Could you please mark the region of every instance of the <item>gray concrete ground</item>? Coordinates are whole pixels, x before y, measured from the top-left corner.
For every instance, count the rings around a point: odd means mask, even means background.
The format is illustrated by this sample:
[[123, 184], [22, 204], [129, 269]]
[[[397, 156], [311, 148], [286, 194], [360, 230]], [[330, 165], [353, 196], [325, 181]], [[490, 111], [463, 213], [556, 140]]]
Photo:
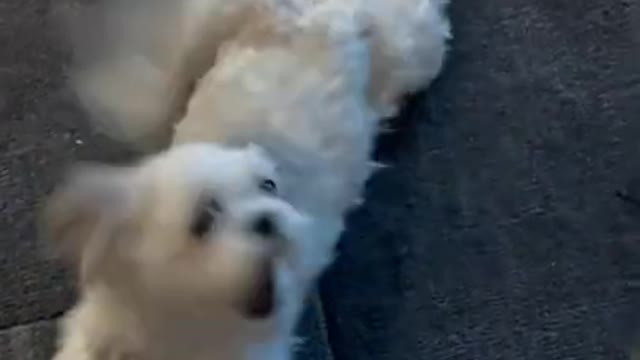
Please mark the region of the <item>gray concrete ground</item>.
[[[322, 311], [312, 311], [303, 331], [309, 338], [299, 358], [352, 360], [481, 359], [627, 359], [640, 317], [640, 199], [640, 149], [640, 61], [638, 47], [640, 0], [453, 0], [452, 15], [456, 36], [446, 72], [429, 92], [413, 98], [397, 125], [400, 131], [381, 140], [379, 157], [395, 166], [370, 182], [368, 206], [354, 214], [340, 248], [341, 256], [321, 286]], [[68, 54], [47, 21], [55, 0], [1, 0], [0, 7], [0, 330], [0, 359], [38, 360], [47, 358], [53, 346], [54, 321], [74, 298], [67, 275], [40, 255], [34, 228], [34, 212], [40, 199], [50, 189], [66, 164], [77, 159], [119, 161], [130, 157], [122, 148], [90, 132], [63, 84]], [[323, 311], [327, 324], [317, 321]]]

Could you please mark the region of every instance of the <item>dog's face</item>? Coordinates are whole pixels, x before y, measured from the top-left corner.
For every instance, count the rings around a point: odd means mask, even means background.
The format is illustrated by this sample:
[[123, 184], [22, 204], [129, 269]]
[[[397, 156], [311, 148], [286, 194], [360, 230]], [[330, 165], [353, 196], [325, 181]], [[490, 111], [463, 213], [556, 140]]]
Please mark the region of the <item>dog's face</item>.
[[233, 149], [207, 144], [194, 144], [177, 147], [132, 167], [90, 167], [76, 172], [57, 190], [49, 201], [44, 218], [45, 231], [61, 252], [76, 263], [85, 283], [100, 281], [147, 298], [179, 306], [217, 306], [235, 311], [250, 319], [269, 317], [278, 305], [281, 274], [288, 278], [305, 277], [286, 272], [306, 271], [302, 257], [319, 254], [305, 254], [312, 231], [310, 219], [297, 211], [279, 196], [279, 180], [274, 166], [265, 153], [255, 146]]

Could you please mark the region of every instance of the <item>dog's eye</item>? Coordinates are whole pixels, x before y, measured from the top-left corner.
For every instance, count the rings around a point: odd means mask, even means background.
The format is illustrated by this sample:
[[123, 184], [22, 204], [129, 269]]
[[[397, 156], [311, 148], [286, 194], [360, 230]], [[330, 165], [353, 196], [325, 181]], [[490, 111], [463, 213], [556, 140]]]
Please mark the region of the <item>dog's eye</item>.
[[273, 180], [269, 179], [262, 179], [260, 183], [260, 189], [268, 193], [273, 194], [277, 193], [277, 186], [275, 182]]
[[210, 200], [203, 206], [199, 207], [196, 213], [190, 228], [190, 231], [192, 235], [198, 238], [202, 238], [205, 235], [210, 232], [215, 228], [221, 209], [218, 203], [214, 200]]

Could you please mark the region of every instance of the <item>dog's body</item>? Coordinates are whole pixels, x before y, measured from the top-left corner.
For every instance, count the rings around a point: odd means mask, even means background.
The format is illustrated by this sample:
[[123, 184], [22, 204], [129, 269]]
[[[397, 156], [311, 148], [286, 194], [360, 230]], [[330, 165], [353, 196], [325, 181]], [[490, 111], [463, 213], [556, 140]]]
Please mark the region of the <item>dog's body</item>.
[[[118, 55], [85, 68], [77, 83], [81, 98], [97, 118], [109, 115], [109, 129], [132, 142], [171, 146], [134, 167], [98, 169], [73, 176], [50, 203], [46, 225], [63, 252], [79, 266], [82, 279], [82, 298], [65, 319], [61, 347], [54, 360], [138, 359], [142, 360], [289, 359], [294, 340], [293, 329], [310, 287], [328, 264], [343, 227], [343, 215], [359, 202], [362, 188], [376, 166], [369, 160], [381, 118], [394, 114], [401, 96], [425, 86], [440, 72], [449, 28], [442, 14], [443, 0], [184, 0], [168, 13], [176, 32], [151, 35], [163, 50], [150, 55], [120, 51]], [[163, 16], [132, 18], [152, 29]]]

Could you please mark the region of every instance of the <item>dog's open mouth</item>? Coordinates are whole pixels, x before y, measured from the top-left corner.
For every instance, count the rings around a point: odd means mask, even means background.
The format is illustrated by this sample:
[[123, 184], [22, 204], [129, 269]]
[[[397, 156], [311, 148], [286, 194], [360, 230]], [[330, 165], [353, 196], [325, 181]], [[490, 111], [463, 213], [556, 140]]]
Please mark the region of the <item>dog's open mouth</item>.
[[245, 315], [250, 319], [263, 319], [268, 317], [273, 313], [276, 304], [275, 283], [272, 266], [266, 266], [258, 272], [256, 280], [249, 292], [245, 305]]

